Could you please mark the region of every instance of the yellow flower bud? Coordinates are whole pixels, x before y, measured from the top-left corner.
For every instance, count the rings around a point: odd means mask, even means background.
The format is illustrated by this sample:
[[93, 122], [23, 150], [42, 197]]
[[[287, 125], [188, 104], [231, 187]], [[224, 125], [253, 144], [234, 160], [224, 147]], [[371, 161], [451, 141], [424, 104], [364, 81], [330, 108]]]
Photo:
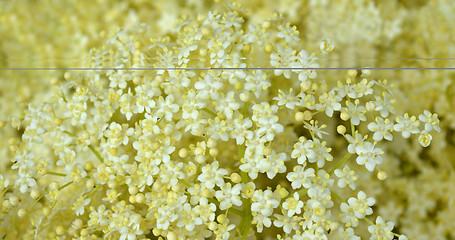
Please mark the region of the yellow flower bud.
[[342, 135], [344, 135], [346, 132], [346, 127], [343, 125], [338, 125], [337, 128], [337, 132]]
[[236, 174], [235, 172], [231, 174], [230, 177], [231, 181], [235, 183], [240, 183], [242, 181], [241, 177], [237, 172]]

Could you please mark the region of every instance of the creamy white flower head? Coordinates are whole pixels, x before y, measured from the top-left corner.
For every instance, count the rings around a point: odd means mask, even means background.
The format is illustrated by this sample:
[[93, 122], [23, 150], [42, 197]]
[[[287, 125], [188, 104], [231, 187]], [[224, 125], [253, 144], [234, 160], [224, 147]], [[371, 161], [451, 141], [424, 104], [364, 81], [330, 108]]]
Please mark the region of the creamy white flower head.
[[368, 227], [368, 231], [372, 234], [371, 235], [370, 239], [386, 239], [391, 240], [395, 237], [392, 231], [394, 227], [394, 223], [392, 222], [388, 222], [386, 223], [381, 216], [378, 216], [376, 220], [376, 224]]
[[420, 124], [420, 122], [416, 119], [415, 115], [410, 117], [406, 112], [403, 116], [399, 116], [395, 118], [397, 123], [393, 127], [395, 131], [400, 132], [401, 132], [403, 137], [405, 138], [409, 138], [411, 134], [416, 134], [420, 132], [418, 128]]
[[215, 108], [218, 112], [222, 112], [226, 117], [228, 119], [232, 119], [234, 111], [239, 109], [240, 108], [240, 104], [238, 103], [234, 97], [235, 94], [234, 91], [229, 91], [226, 95], [222, 94], [221, 95], [218, 101], [215, 102]]
[[340, 102], [342, 98], [335, 94], [334, 90], [333, 90], [328, 93], [324, 93], [320, 96], [319, 97], [319, 103], [315, 105], [315, 109], [319, 111], [320, 111], [324, 110], [327, 116], [332, 117], [334, 111], [338, 111], [342, 108]]
[[83, 214], [84, 214], [85, 208], [85, 206], [89, 204], [91, 201], [91, 199], [90, 198], [86, 198], [83, 196], [79, 196], [73, 204], [72, 210], [75, 211], [76, 215], [79, 216]]
[[300, 166], [295, 166], [292, 172], [289, 172], [286, 177], [291, 183], [292, 188], [294, 189], [298, 189], [302, 187], [306, 188], [310, 188], [312, 186], [311, 182], [311, 178], [315, 177], [315, 170], [312, 168], [305, 169], [304, 167]]
[[239, 196], [240, 192], [242, 188], [240, 184], [236, 184], [233, 188], [230, 183], [228, 183], [221, 187], [221, 190], [215, 192], [215, 195], [219, 202], [220, 200], [220, 204], [219, 206], [221, 210], [225, 210], [229, 208], [233, 205], [237, 206], [241, 206], [242, 202]]
[[387, 140], [392, 141], [393, 137], [391, 133], [393, 129], [393, 123], [391, 123], [389, 119], [383, 119], [380, 117], [376, 117], [374, 122], [369, 123], [368, 125], [368, 129], [373, 132], [374, 132], [373, 136], [373, 140], [377, 141], [381, 141], [384, 137]]
[[349, 143], [348, 148], [348, 152], [352, 154], [356, 153], [356, 148], [364, 143], [364, 142], [367, 138], [367, 135], [364, 136], [357, 131], [354, 134], [354, 136], [347, 134], [345, 136]]
[[357, 189], [356, 188], [356, 184], [355, 183], [358, 179], [359, 178], [357, 174], [346, 165], [345, 165], [342, 170], [336, 168], [334, 172], [337, 177], [341, 179], [338, 180], [338, 185], [340, 188], [344, 188], [347, 185], [353, 190]]
[[264, 191], [260, 190], [256, 190], [252, 198], [253, 203], [252, 203], [251, 207], [251, 211], [259, 213], [265, 216], [270, 216], [273, 212], [273, 210], [279, 206], [280, 202], [276, 197], [270, 189]]
[[[272, 67], [283, 68], [289, 68], [293, 67], [293, 63], [296, 59], [296, 51], [291, 48], [284, 48], [281, 44], [277, 44], [277, 47], [276, 52], [272, 52], [270, 55], [270, 64]], [[279, 70], [274, 70], [275, 75], [280, 76], [282, 73], [288, 80], [291, 76], [291, 71], [289, 70], [283, 70], [277, 69]]]
[[438, 132], [442, 131], [441, 130], [439, 126], [439, 121], [438, 116], [437, 114], [433, 114], [427, 110], [424, 110], [424, 113], [419, 115], [419, 120], [423, 123], [425, 123], [425, 131], [428, 132], [434, 129], [435, 130]]
[[432, 139], [432, 135], [431, 135], [425, 131], [422, 131], [420, 134], [419, 138], [418, 139], [420, 144], [424, 147], [428, 147], [430, 144]]
[[264, 230], [263, 229], [264, 226], [268, 228], [269, 227], [272, 225], [272, 222], [268, 215], [264, 215], [260, 212], [253, 212], [253, 217], [252, 224], [255, 224], [258, 232], [260, 233]]
[[294, 216], [294, 214], [300, 214], [301, 212], [301, 210], [304, 204], [300, 199], [300, 197], [298, 193], [296, 191], [293, 196], [287, 199], [286, 200], [286, 201], [282, 203], [283, 209], [287, 210], [287, 216], [290, 217]]
[[347, 202], [349, 203], [350, 207], [352, 207], [353, 208], [355, 212], [355, 216], [360, 219], [364, 218], [367, 215], [371, 215], [373, 212], [371, 208], [375, 203], [376, 202], [374, 198], [367, 198], [366, 194], [362, 191], [359, 191], [357, 197], [358, 198], [352, 198], [354, 197], [349, 198]]
[[365, 166], [368, 170], [368, 171], [372, 172], [377, 164], [381, 164], [383, 160], [381, 155], [384, 153], [382, 149], [378, 148], [372, 143], [368, 142], [364, 142], [364, 143], [360, 145], [356, 148], [356, 152], [358, 155], [357, 159], [356, 157], [356, 162], [360, 165], [365, 165]]
[[315, 138], [314, 140], [309, 140], [310, 142], [310, 148], [307, 154], [306, 155], [310, 163], [314, 163], [316, 162], [318, 167], [320, 168], [324, 166], [326, 161], [330, 161], [334, 160], [330, 153], [331, 152], [331, 148], [326, 147], [327, 144], [324, 140], [322, 143], [319, 139]]
[[214, 161], [210, 164], [208, 164], [203, 167], [202, 168], [202, 172], [198, 177], [197, 179], [202, 183], [209, 189], [213, 189], [215, 185], [219, 186], [220, 187], [224, 186], [224, 182], [223, 177], [224, 176], [228, 174], [228, 171], [222, 168], [219, 168], [219, 163], [218, 161]]
[[357, 125], [361, 124], [360, 123], [360, 121], [366, 121], [366, 117], [365, 114], [367, 111], [365, 107], [364, 106], [360, 106], [360, 101], [357, 99], [356, 99], [353, 104], [351, 101], [347, 100], [346, 103], [346, 107], [342, 109], [342, 113], [343, 113], [347, 114], [348, 119], [350, 119], [352, 124]]

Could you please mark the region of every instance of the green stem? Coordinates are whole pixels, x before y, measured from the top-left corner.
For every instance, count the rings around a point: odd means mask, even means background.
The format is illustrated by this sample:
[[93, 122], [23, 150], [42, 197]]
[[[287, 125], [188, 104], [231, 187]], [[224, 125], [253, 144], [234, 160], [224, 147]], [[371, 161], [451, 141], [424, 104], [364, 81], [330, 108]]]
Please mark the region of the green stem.
[[[242, 236], [242, 240], [245, 240], [248, 235], [249, 231], [250, 231], [252, 219], [251, 208], [251, 199], [247, 198], [243, 198], [242, 201], [243, 208], [242, 213], [242, 217], [239, 228], [240, 228], [240, 232]], [[239, 156], [239, 161], [243, 158], [245, 151], [245, 147], [243, 144], [238, 146]], [[242, 171], [241, 172], [242, 183], [247, 184], [250, 180], [247, 173]]]
[[347, 161], [352, 154], [351, 153], [347, 153], [329, 172], [329, 174], [333, 173], [335, 170], [336, 169], [341, 166], [341, 165]]
[[364, 222], [365, 221], [371, 225], [375, 225], [372, 221], [367, 218], [363, 218]]
[[65, 133], [73, 137], [76, 137], [75, 134], [74, 134], [70, 132], [65, 130], [65, 131], [62, 132]]
[[245, 116], [246, 114], [247, 109], [248, 105], [248, 102], [245, 102], [242, 110], [242, 115]]
[[59, 176], [65, 177], [66, 175], [66, 174], [54, 172], [48, 171], [47, 174]]
[[59, 190], [59, 191], [65, 188], [74, 182], [72, 181], [70, 182], [69, 182], [57, 189]]
[[231, 207], [230, 209], [229, 207], [229, 211], [243, 217], [244, 213], [242, 210]]
[[202, 110], [211, 115], [214, 117], [217, 117], [217, 114], [207, 108], [203, 108]]
[[330, 192], [341, 202], [346, 202], [340, 197], [342, 196], [340, 196], [334, 191]]
[[94, 146], [92, 145], [88, 145], [88, 147], [96, 156], [103, 164], [104, 162], [104, 160], [98, 152], [96, 151]]

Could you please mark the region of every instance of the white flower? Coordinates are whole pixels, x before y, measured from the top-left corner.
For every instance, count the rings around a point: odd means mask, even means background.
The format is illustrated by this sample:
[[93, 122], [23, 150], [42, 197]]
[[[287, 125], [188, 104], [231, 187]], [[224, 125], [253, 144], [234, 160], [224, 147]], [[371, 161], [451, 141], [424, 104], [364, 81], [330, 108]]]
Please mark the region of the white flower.
[[337, 169], [334, 172], [337, 177], [341, 179], [338, 180], [338, 185], [340, 188], [344, 188], [347, 184], [353, 190], [355, 190], [356, 186], [354, 182], [358, 180], [358, 176], [354, 171], [349, 168], [349, 166], [345, 165], [343, 168], [343, 170]]
[[124, 70], [117, 70], [115, 71], [111, 70], [107, 72], [107, 75], [110, 81], [110, 83], [109, 87], [112, 88], [118, 87], [122, 89], [125, 89], [127, 86], [127, 81], [132, 79], [129, 78], [130, 75], [129, 74], [125, 74]]
[[365, 142], [356, 148], [356, 152], [358, 155], [357, 159], [356, 157], [356, 162], [360, 165], [365, 165], [366, 168], [371, 172], [372, 172], [377, 164], [381, 164], [383, 160], [381, 155], [384, 153], [381, 148], [375, 148], [374, 144], [369, 142]]
[[300, 166], [295, 166], [293, 170], [293, 172], [289, 172], [286, 177], [291, 183], [292, 188], [294, 189], [298, 189], [302, 187], [309, 188], [311, 187], [311, 178], [316, 176], [315, 175], [315, 171], [313, 168], [309, 168], [305, 170], [304, 167]]
[[366, 121], [365, 113], [367, 112], [365, 107], [363, 106], [359, 106], [360, 101], [357, 98], [353, 103], [347, 99], [346, 104], [347, 107], [342, 110], [343, 113], [347, 113], [347, 116], [351, 119], [351, 123], [355, 125], [359, 125], [360, 123], [360, 121]]
[[304, 127], [310, 131], [310, 133], [315, 134], [318, 138], [322, 138], [322, 134], [327, 135], [329, 134], [325, 131], [322, 130], [328, 126], [324, 124], [323, 124], [320, 126], [318, 126], [318, 121], [312, 120], [310, 120], [310, 123], [304, 122]]
[[438, 116], [439, 115], [430, 113], [428, 110], [424, 110], [424, 114], [420, 114], [419, 116], [419, 120], [424, 123], [425, 123], [425, 131], [428, 132], [434, 129], [435, 130], [438, 132], [442, 131], [441, 130], [439, 126], [439, 121]]
[[196, 93], [197, 92], [192, 89], [183, 97], [182, 112], [182, 119], [198, 120], [200, 113], [200, 109], [204, 108], [206, 105], [206, 103], [196, 98]]
[[234, 91], [229, 91], [226, 95], [222, 94], [220, 98], [215, 102], [215, 109], [219, 112], [223, 112], [227, 119], [232, 119], [233, 114], [234, 110], [238, 110], [240, 108], [240, 104], [235, 100], [234, 95]]
[[335, 230], [333, 234], [334, 239], [341, 240], [360, 240], [361, 238], [355, 235], [354, 229], [349, 227], [345, 229], [344, 229], [341, 227]]
[[330, 52], [334, 49], [334, 44], [330, 38], [325, 38], [321, 41], [320, 45], [320, 49], [323, 54], [326, 54]]
[[[297, 72], [299, 73], [298, 78], [300, 82], [304, 82], [308, 80], [308, 78], [313, 79], [317, 78], [317, 72], [316, 74], [315, 68], [319, 68], [319, 64], [315, 61], [317, 58], [313, 56], [314, 55], [310, 56], [308, 54], [305, 50], [301, 50], [296, 58], [297, 61], [296, 61], [292, 63], [292, 67], [297, 68], [296, 70], [293, 70], [293, 72]], [[310, 68], [306, 70], [305, 71], [306, 68]]]
[[294, 214], [300, 214], [301, 212], [301, 210], [304, 204], [301, 200], [300, 202], [300, 197], [298, 193], [296, 191], [293, 196], [288, 198], [284, 203], [283, 201], [283, 209], [287, 210], [287, 216], [290, 217], [294, 216]]
[[392, 141], [393, 137], [391, 133], [390, 132], [393, 128], [393, 123], [391, 123], [389, 119], [385, 119], [385, 120], [380, 117], [376, 117], [374, 122], [369, 123], [368, 125], [368, 129], [373, 132], [374, 132], [373, 137], [374, 141], [380, 141], [384, 138], [387, 140]]
[[208, 164], [203, 167], [202, 168], [202, 172], [198, 177], [197, 179], [202, 183], [209, 189], [213, 189], [215, 185], [215, 184], [221, 188], [224, 184], [223, 176], [227, 175], [228, 171], [222, 168], [219, 168], [219, 164], [218, 161], [214, 161], [210, 164]]
[[123, 126], [115, 122], [111, 122], [108, 129], [105, 130], [104, 135], [107, 139], [107, 141], [109, 145], [109, 147], [113, 148], [117, 147], [121, 145], [125, 145], [129, 142], [129, 137], [133, 135], [134, 129], [132, 128], [127, 128], [127, 125], [123, 125]]
[[301, 39], [297, 36], [299, 35], [299, 31], [297, 30], [296, 26], [292, 26], [291, 28], [289, 21], [285, 26], [281, 25], [282, 24], [278, 25], [278, 30], [279, 28], [280, 32], [278, 32], [276, 36], [280, 38], [283, 38], [287, 43], [291, 43], [293, 41], [299, 42], [298, 41]]
[[71, 118], [71, 124], [74, 125], [79, 124], [83, 124], [86, 122], [87, 116], [86, 109], [87, 111], [87, 103], [84, 101], [80, 101], [77, 99], [75, 99], [73, 97], [73, 101], [69, 101], [67, 104], [67, 108], [70, 110], [65, 112], [65, 116]]
[[277, 105], [279, 106], [283, 106], [284, 104], [287, 108], [292, 109], [294, 109], [296, 105], [300, 102], [300, 99], [293, 93], [293, 89], [291, 88], [290, 87], [289, 94], [285, 94], [280, 88], [278, 91], [278, 97], [275, 97], [272, 99], [278, 101]]
[[317, 165], [320, 169], [324, 166], [326, 161], [332, 161], [333, 159], [334, 158], [330, 155], [331, 149], [332, 148], [327, 148], [326, 145], [327, 143], [324, 141], [321, 143], [319, 139], [315, 139], [313, 140], [309, 140], [310, 142], [310, 148], [307, 154], [308, 161], [311, 163], [317, 162]]
[[348, 134], [345, 135], [346, 138], [350, 144], [348, 146], [348, 152], [352, 154], [356, 153], [356, 148], [364, 143], [364, 142], [367, 138], [367, 136], [362, 136], [362, 134], [358, 133], [358, 131], [355, 132], [355, 137], [352, 136]]
[[386, 224], [382, 217], [378, 216], [376, 220], [376, 224], [368, 227], [368, 230], [371, 234], [370, 240], [382, 239], [387, 240], [385, 239], [391, 240], [395, 237], [392, 231], [394, 227], [394, 223], [392, 222], [387, 222]]
[[247, 148], [245, 157], [242, 161], [242, 165], [239, 166], [239, 169], [244, 172], [248, 173], [248, 176], [253, 179], [257, 178], [259, 172], [261, 172], [264, 168], [264, 163], [262, 155], [260, 155], [256, 153], [254, 153], [250, 155], [249, 154], [248, 148]]
[[2, 174], [0, 174], [0, 189], [3, 188], [7, 188], [9, 184], [9, 180], [4, 178]]
[[342, 98], [335, 94], [334, 90], [333, 90], [328, 93], [324, 93], [320, 96], [319, 97], [319, 103], [315, 105], [316, 110], [321, 111], [319, 110], [324, 110], [327, 116], [332, 117], [334, 111], [338, 111], [342, 108], [340, 102]]
[[298, 216], [290, 217], [287, 216], [289, 215], [274, 214], [275, 219], [276, 218], [273, 222], [273, 223], [276, 227], [283, 228], [283, 231], [286, 233], [291, 233], [292, 230], [297, 230], [301, 228], [300, 223], [299, 225], [300, 220]]
[[215, 192], [215, 195], [219, 202], [220, 200], [220, 204], [219, 206], [221, 210], [225, 210], [229, 208], [233, 205], [237, 206], [241, 206], [242, 205], [242, 201], [239, 196], [240, 192], [242, 188], [240, 184], [238, 184], [233, 187], [232, 188], [230, 183], [228, 183], [220, 188], [222, 189], [220, 190]]
[[185, 203], [181, 209], [179, 209], [179, 216], [177, 220], [176, 226], [181, 228], [184, 227], [188, 231], [193, 231], [196, 225], [201, 225], [202, 223], [202, 219], [198, 216], [199, 210], [198, 208], [192, 208], [190, 204], [189, 203]]
[[286, 171], [286, 167], [284, 163], [285, 160], [286, 162], [286, 154], [284, 153], [279, 153], [279, 154], [272, 150], [272, 154], [266, 158], [264, 172], [266, 172], [269, 179], [273, 179], [276, 175], [278, 173], [283, 173]]
[[[295, 50], [288, 48], [285, 49], [281, 44], [277, 44], [277, 48], [276, 52], [272, 52], [270, 56], [270, 63], [272, 67], [283, 68], [289, 68], [293, 67], [293, 63], [296, 58], [295, 54]], [[278, 75], [284, 74], [284, 76], [288, 79], [289, 79], [291, 75], [291, 71], [290, 70], [286, 70], [276, 69], [278, 70], [274, 70], [275, 75], [280, 76]]]
[[176, 213], [175, 211], [175, 207], [165, 204], [162, 205], [158, 207], [156, 221], [157, 219], [157, 228], [163, 230], [167, 230], [170, 224], [171, 223], [175, 221], [179, 217]]
[[122, 194], [118, 192], [114, 189], [110, 189], [106, 191], [106, 197], [101, 200], [106, 201], [112, 203], [117, 199], [117, 197], [121, 195]]
[[251, 130], [247, 130], [252, 126], [252, 121], [248, 118], [242, 119], [244, 118], [238, 117], [234, 119], [232, 126], [232, 131], [230, 132], [231, 138], [236, 139], [237, 146], [238, 145], [242, 145], [245, 141], [246, 138], [252, 138], [253, 133]]
[[178, 105], [174, 103], [174, 96], [173, 94], [169, 94], [165, 99], [161, 96], [159, 98], [156, 104], [157, 104], [157, 110], [155, 114], [155, 116], [163, 117], [164, 116], [167, 121], [171, 122], [174, 115], [173, 114], [179, 111], [179, 105]]
[[77, 216], [84, 214], [85, 206], [88, 205], [91, 201], [91, 199], [89, 198], [85, 198], [84, 196], [80, 196], [73, 204], [72, 210], [74, 211]]
[[267, 74], [262, 72], [262, 70], [256, 70], [258, 71], [253, 71], [252, 74], [247, 74], [247, 75], [245, 79], [244, 89], [250, 91], [255, 94], [255, 95], [258, 99], [260, 98], [263, 91], [267, 90], [271, 85], [270, 81], [268, 81], [267, 76]]
[[432, 138], [432, 135], [428, 134], [426, 131], [422, 131], [424, 132], [421, 132], [419, 137], [418, 140], [420, 144], [424, 147], [428, 147], [431, 142]]
[[261, 233], [263, 231], [263, 227], [266, 226], [267, 228], [271, 226], [272, 223], [270, 218], [267, 217], [269, 216], [266, 216], [260, 213], [254, 212], [252, 213], [253, 217], [252, 224], [256, 224], [257, 232]]
[[231, 128], [225, 120], [220, 120], [219, 116], [214, 118], [216, 119], [208, 119], [208, 126], [206, 127], [206, 131], [209, 136], [215, 140], [221, 139], [223, 141], [228, 141], [229, 139], [229, 133], [231, 129]]
[[364, 218], [367, 215], [371, 215], [373, 212], [371, 208], [375, 203], [375, 199], [370, 197], [371, 198], [367, 198], [366, 194], [362, 191], [359, 191], [357, 197], [357, 198], [352, 197], [347, 200], [348, 204], [352, 207], [355, 212], [355, 216], [360, 219]]
[[394, 130], [398, 132], [401, 132], [404, 138], [408, 138], [411, 134], [415, 134], [420, 132], [418, 128], [420, 122], [416, 120], [416, 117], [414, 116], [409, 117], [409, 116], [406, 112], [403, 117], [399, 116], [396, 119], [397, 123], [394, 126]]
[[395, 103], [395, 99], [391, 99], [391, 95], [385, 92], [384, 92], [382, 97], [378, 96], [375, 97], [375, 100], [374, 105], [376, 106], [375, 109], [375, 110], [380, 112], [381, 116], [385, 118], [386, 117], [390, 114], [389, 113], [395, 114], [397, 112], [396, 111], [393, 106], [393, 103]]
[[340, 209], [342, 213], [340, 215], [340, 220], [344, 223], [345, 223], [347, 227], [357, 227], [359, 223], [359, 219], [356, 217], [356, 213], [352, 206], [348, 205], [348, 204], [343, 202], [343, 203], [340, 204]]
[[297, 158], [297, 160], [299, 164], [303, 164], [307, 159], [307, 154], [310, 149], [312, 143], [311, 141], [307, 141], [304, 137], [300, 137], [298, 142], [294, 144], [294, 148], [291, 154], [292, 159], [293, 158]]
[[125, 115], [126, 119], [129, 120], [130, 120], [134, 112], [139, 112], [137, 108], [138, 107], [136, 104], [135, 97], [131, 92], [131, 88], [128, 88], [128, 93], [125, 93], [121, 95], [119, 102], [120, 112]]
[[214, 77], [211, 73], [209, 73], [204, 76], [204, 78], [195, 83], [194, 87], [198, 90], [198, 97], [202, 99], [205, 99], [209, 97], [214, 100], [217, 100], [219, 97], [219, 91], [222, 87], [223, 85], [219, 78], [218, 77]]
[[265, 216], [270, 216], [273, 212], [273, 210], [279, 206], [280, 202], [278, 199], [276, 199], [272, 191], [268, 189], [264, 191], [260, 190], [256, 190], [253, 195], [252, 200], [253, 202], [251, 206], [251, 211], [259, 213]]

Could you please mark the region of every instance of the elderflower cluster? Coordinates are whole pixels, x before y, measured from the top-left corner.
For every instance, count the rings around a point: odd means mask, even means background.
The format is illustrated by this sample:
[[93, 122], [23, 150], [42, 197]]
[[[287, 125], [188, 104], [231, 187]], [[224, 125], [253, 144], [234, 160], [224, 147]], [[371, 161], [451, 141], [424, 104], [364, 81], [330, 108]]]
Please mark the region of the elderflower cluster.
[[[173, 239], [201, 239], [211, 237], [218, 239], [242, 238], [272, 231], [280, 237], [296, 239], [355, 236], [359, 220], [365, 219], [372, 238], [392, 238], [393, 223], [385, 224], [380, 216], [373, 225], [369, 219], [375, 200], [361, 191], [348, 199], [352, 193], [339, 191], [348, 184], [354, 189], [357, 178], [350, 166], [357, 164], [372, 172], [383, 162], [382, 138], [393, 141], [391, 134], [396, 132], [407, 138], [420, 133], [419, 142], [428, 147], [433, 129], [439, 131], [437, 115], [426, 111], [418, 117], [396, 113], [389, 88], [385, 81], [357, 77], [353, 74], [333, 85], [318, 79], [315, 70], [276, 70], [272, 72], [245, 69], [236, 71], [212, 69], [204, 71], [174, 69], [189, 67], [229, 68], [243, 66], [255, 67], [255, 62], [246, 56], [269, 52], [270, 64], [275, 67], [318, 67], [316, 52], [310, 55], [304, 50], [293, 48], [299, 43], [298, 31], [282, 18], [277, 16], [243, 31], [244, 20], [235, 9], [226, 12], [209, 12], [195, 20], [181, 21], [174, 33], [177, 39], [171, 41], [168, 36], [150, 39], [150, 28], [145, 24], [119, 31], [101, 48], [93, 49], [90, 66], [100, 68], [110, 65], [116, 69], [64, 73], [68, 83], [54, 88], [52, 97], [37, 104], [30, 104], [24, 115], [11, 122], [12, 127], [24, 128], [21, 140], [16, 143], [12, 167], [13, 172], [4, 182], [3, 212], [17, 211], [27, 226], [21, 232], [14, 223], [18, 218], [13, 214], [3, 216], [13, 225], [3, 224], [7, 236], [50, 238], [54, 236], [82, 238], [102, 236], [106, 238], [135, 239], [153, 235]], [[325, 136], [337, 134], [324, 123], [327, 118], [338, 119], [338, 133], [344, 137], [345, 156], [337, 160]], [[154, 67], [157, 71], [123, 69]], [[289, 146], [282, 146], [279, 139], [287, 139]], [[258, 29], [266, 29], [267, 35], [258, 33]], [[251, 80], [257, 84], [247, 87]]]
[[[453, 163], [454, 100], [455, 88], [453, 71], [404, 71], [315, 71], [320, 67], [454, 67], [445, 58], [454, 56], [455, 46], [451, 44], [455, 4], [448, 0], [422, 1], [369, 0], [299, 1], [278, 0], [250, 1], [128, 1], [19, 1], [0, 2], [0, 67], [104, 67], [117, 69], [90, 71], [0, 71], [0, 136], [0, 198], [0, 237], [7, 239], [95, 239], [99, 238], [122, 239], [314, 239], [407, 239], [441, 239], [454, 238]], [[295, 70], [284, 69], [218, 70], [209, 68], [241, 68], [245, 67], [312, 68]], [[168, 68], [205, 68], [210, 70], [164, 70]], [[135, 71], [124, 69], [142, 67], [159, 69]]]

